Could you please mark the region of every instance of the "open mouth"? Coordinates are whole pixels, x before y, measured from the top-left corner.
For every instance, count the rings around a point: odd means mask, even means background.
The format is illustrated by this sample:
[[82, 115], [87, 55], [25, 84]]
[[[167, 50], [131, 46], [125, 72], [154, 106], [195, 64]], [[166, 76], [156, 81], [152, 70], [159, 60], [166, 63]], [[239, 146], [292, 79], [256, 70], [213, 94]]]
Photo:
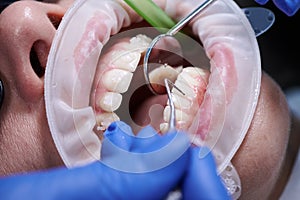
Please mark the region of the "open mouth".
[[[96, 130], [98, 130], [97, 134], [102, 134], [112, 122], [119, 120], [125, 121], [133, 128], [133, 132], [136, 133], [143, 127], [150, 124], [160, 133], [167, 132], [169, 125], [170, 111], [170, 107], [166, 98], [166, 93], [164, 83], [165, 78], [174, 83], [175, 87], [172, 88], [173, 98], [175, 109], [177, 128], [181, 130], [188, 130], [202, 102], [208, 81], [209, 74], [208, 70], [191, 66], [188, 62], [179, 56], [161, 49], [154, 52], [155, 56], [149, 61], [156, 64], [154, 70], [149, 72], [150, 82], [156, 90], [159, 95], [153, 94], [145, 82], [143, 74], [143, 56], [151, 41], [146, 35], [138, 34], [139, 35], [126, 39], [114, 41], [112, 46], [106, 49], [100, 57], [92, 91], [95, 93], [91, 95], [91, 105], [95, 111], [97, 121]], [[172, 66], [168, 65], [171, 61]]]
[[[193, 33], [192, 38], [198, 38], [209, 61], [203, 65], [198, 58], [204, 54], [192, 48], [195, 60], [186, 58], [186, 54], [171, 54], [164, 61], [165, 51], [154, 52], [153, 63], [157, 64], [149, 74], [154, 87], [159, 91], [164, 91], [159, 95], [155, 95], [149, 90], [144, 78], [142, 63], [144, 53], [154, 35], [141, 23], [141, 19], [138, 15], [118, 1], [105, 0], [101, 1], [92, 0], [90, 1], [78, 1], [74, 7], [65, 15], [59, 27], [49, 54], [45, 75], [45, 97], [47, 114], [50, 130], [58, 150], [62, 158], [67, 166], [74, 166], [100, 159], [101, 143], [102, 135], [112, 121], [122, 120], [130, 125], [136, 134], [144, 126], [151, 125], [161, 134], [168, 130], [169, 108], [164, 86], [162, 79], [167, 78], [177, 86], [172, 89], [176, 111], [177, 128], [183, 130], [189, 134], [194, 144], [207, 146], [212, 149], [215, 156], [219, 173], [224, 170], [241, 144], [253, 117], [259, 93], [261, 72], [258, 46], [251, 26], [244, 14], [234, 2], [223, 0], [216, 1], [198, 16], [189, 26]], [[183, 6], [168, 5], [173, 11], [169, 13], [173, 19], [179, 19], [185, 16], [194, 6], [184, 1], [179, 1]], [[133, 30], [130, 35], [121, 35], [128, 30]]]

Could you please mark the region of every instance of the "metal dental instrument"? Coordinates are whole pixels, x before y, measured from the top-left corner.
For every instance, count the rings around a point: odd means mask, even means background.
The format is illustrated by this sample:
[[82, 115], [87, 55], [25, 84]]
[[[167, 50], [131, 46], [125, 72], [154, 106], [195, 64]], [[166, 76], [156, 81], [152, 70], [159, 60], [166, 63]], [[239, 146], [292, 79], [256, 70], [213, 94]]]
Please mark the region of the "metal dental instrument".
[[173, 84], [174, 87], [174, 84], [172, 82], [167, 79], [164, 80], [165, 84], [165, 85], [167, 92], [168, 99], [170, 107], [170, 111], [169, 126], [169, 131], [171, 131], [175, 130], [176, 126], [176, 122], [175, 109], [173, 98], [171, 92], [169, 85], [169, 84]]
[[[161, 34], [154, 38], [150, 44], [145, 54], [143, 67], [144, 65], [144, 75], [146, 82], [146, 83], [151, 91], [155, 94], [157, 94], [150, 81], [148, 70], [148, 63], [150, 55], [156, 44], [162, 39], [166, 37], [172, 37], [177, 33], [191, 20], [204, 9], [214, 1], [215, 0], [207, 0], [204, 2], [194, 10], [187, 16], [181, 20], [175, 25], [166, 33], [165, 34]], [[270, 10], [265, 8], [259, 7], [249, 7], [241, 9], [243, 10], [251, 25], [255, 33], [256, 38], [268, 30], [273, 24], [275, 20], [275, 16], [273, 12]]]
[[195, 9], [189, 14], [184, 18], [181, 20], [166, 33], [158, 35], [158, 36], [153, 39], [148, 48], [145, 54], [144, 59], [144, 64], [143, 62], [144, 70], [144, 75], [146, 82], [146, 83], [151, 91], [155, 94], [157, 94], [150, 81], [148, 70], [148, 63], [150, 55], [155, 45], [162, 39], [166, 37], [172, 37], [181, 30], [181, 29], [204, 9], [214, 1], [215, 0], [206, 0]]
[[[167, 33], [158, 35], [150, 44], [145, 54], [144, 61], [144, 74], [146, 82], [146, 83], [151, 91], [155, 94], [157, 94], [151, 84], [150, 81], [148, 70], [148, 63], [151, 52], [158, 41], [165, 37], [172, 37], [177, 33], [191, 20], [204, 9], [211, 3], [215, 0], [207, 0], [204, 2], [188, 15], [177, 23], [177, 24], [170, 29]], [[170, 107], [170, 111], [169, 126], [168, 131], [171, 131], [176, 129], [176, 123], [175, 108], [170, 86], [171, 85], [183, 94], [184, 94], [181, 90], [174, 85], [171, 81], [166, 78], [165, 80], [164, 80], [168, 98], [169, 103]]]
[[[157, 43], [162, 39], [166, 37], [173, 37], [177, 33], [189, 22], [198, 14], [204, 9], [211, 4], [215, 0], [206, 0], [188, 15], [173, 26], [170, 30], [163, 34], [161, 34], [154, 38], [150, 44], [145, 54], [144, 59], [143, 67], [145, 80], [148, 87], [152, 93], [158, 95], [158, 94], [153, 87], [150, 81], [148, 66], [148, 62], [152, 51]], [[275, 18], [273, 12], [269, 10], [264, 8], [251, 7], [242, 9], [249, 21], [255, 33], [256, 37], [257, 37], [269, 29], [273, 25]], [[175, 108], [173, 99], [172, 94], [170, 89], [170, 85], [175, 88], [179, 91], [184, 95], [184, 93], [178, 88], [169, 80], [165, 78], [165, 85], [168, 97], [170, 108], [169, 131], [176, 129], [176, 123]]]
[[176, 128], [176, 120], [175, 107], [173, 99], [172, 94], [170, 87], [170, 85], [184, 95], [185, 95], [175, 84], [166, 78], [165, 77], [164, 81], [167, 93], [169, 105], [170, 105], [170, 111], [169, 126], [168, 130], [169, 132], [175, 130]]
[[175, 107], [173, 99], [172, 94], [170, 87], [170, 85], [176, 89], [184, 95], [184, 93], [172, 83], [169, 79], [165, 78], [165, 84], [167, 92], [169, 104], [170, 106], [170, 112], [169, 127], [169, 131], [172, 131], [176, 129], [176, 122]]

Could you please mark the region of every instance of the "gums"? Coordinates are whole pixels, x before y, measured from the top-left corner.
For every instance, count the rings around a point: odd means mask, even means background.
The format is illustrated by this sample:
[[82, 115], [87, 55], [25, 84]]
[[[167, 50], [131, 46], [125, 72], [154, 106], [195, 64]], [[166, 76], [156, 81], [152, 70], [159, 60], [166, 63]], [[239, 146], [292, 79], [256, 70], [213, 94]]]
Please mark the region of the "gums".
[[[45, 74], [45, 100], [50, 129], [59, 152], [68, 167], [74, 166], [100, 159], [101, 142], [95, 135], [94, 128], [96, 123], [95, 114], [101, 114], [102, 110], [96, 109], [95, 97], [107, 91], [102, 88], [100, 77], [115, 66], [100, 64], [106, 60], [98, 59], [111, 36], [116, 35], [120, 30], [140, 21], [140, 17], [121, 1], [107, 0], [92, 0], [90, 1], [78, 1], [71, 11], [65, 15], [59, 28], [50, 53]], [[210, 75], [205, 89], [199, 92], [205, 94], [197, 100], [197, 104], [201, 104], [195, 115], [192, 123], [187, 131], [191, 136], [192, 141], [197, 145], [205, 145], [211, 148], [216, 158], [219, 173], [225, 170], [242, 142], [248, 129], [253, 116], [259, 94], [261, 70], [258, 46], [251, 26], [241, 10], [233, 1], [219, 0], [213, 3], [194, 20], [189, 25], [195, 36], [199, 38], [210, 60]], [[171, 18], [179, 20], [203, 0], [156, 0], [157, 4], [162, 6]]]

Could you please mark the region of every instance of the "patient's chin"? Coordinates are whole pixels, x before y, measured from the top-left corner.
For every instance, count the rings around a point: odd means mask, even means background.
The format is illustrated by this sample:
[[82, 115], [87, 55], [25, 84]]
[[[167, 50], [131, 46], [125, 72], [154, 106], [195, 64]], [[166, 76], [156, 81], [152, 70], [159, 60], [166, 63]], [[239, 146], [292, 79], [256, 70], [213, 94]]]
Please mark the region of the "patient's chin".
[[243, 191], [242, 192], [241, 199], [268, 199], [278, 180], [280, 172], [286, 152], [287, 145], [289, 137], [290, 121], [289, 113], [286, 101], [283, 93], [276, 83], [267, 75], [263, 73], [262, 80], [261, 91], [258, 103], [254, 117], [246, 136], [241, 146], [233, 159], [233, 162], [241, 178]]

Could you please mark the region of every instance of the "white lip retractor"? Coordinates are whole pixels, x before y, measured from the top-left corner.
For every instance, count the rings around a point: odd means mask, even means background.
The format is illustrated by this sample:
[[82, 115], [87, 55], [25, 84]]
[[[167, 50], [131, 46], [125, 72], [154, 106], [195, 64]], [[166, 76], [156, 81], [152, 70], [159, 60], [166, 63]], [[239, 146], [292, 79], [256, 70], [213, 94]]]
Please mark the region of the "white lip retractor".
[[[187, 130], [196, 145], [204, 145], [210, 148], [216, 159], [218, 173], [220, 174], [234, 198], [239, 196], [241, 187], [238, 176], [230, 162], [240, 146], [251, 123], [259, 96], [261, 75], [261, 64], [259, 50], [254, 31], [244, 13], [233, 1], [223, 0], [217, 0], [212, 3], [204, 10], [189, 24], [194, 34], [201, 40], [206, 54], [210, 61], [210, 75], [203, 102], [197, 112], [191, 127]], [[103, 47], [109, 41], [111, 36], [116, 35], [121, 29], [142, 19], [122, 1], [114, 0], [79, 0], [68, 10], [63, 19], [54, 38], [48, 59], [45, 75], [45, 97], [47, 116], [51, 133], [59, 153], [67, 167], [72, 167], [89, 163], [100, 159], [101, 141], [94, 131], [96, 123], [95, 113], [90, 103], [94, 77], [98, 67], [99, 60]], [[184, 17], [203, 2], [203, 0], [155, 0], [160, 5], [164, 5], [165, 12], [177, 22]], [[203, 141], [197, 135], [205, 121], [207, 137]]]

